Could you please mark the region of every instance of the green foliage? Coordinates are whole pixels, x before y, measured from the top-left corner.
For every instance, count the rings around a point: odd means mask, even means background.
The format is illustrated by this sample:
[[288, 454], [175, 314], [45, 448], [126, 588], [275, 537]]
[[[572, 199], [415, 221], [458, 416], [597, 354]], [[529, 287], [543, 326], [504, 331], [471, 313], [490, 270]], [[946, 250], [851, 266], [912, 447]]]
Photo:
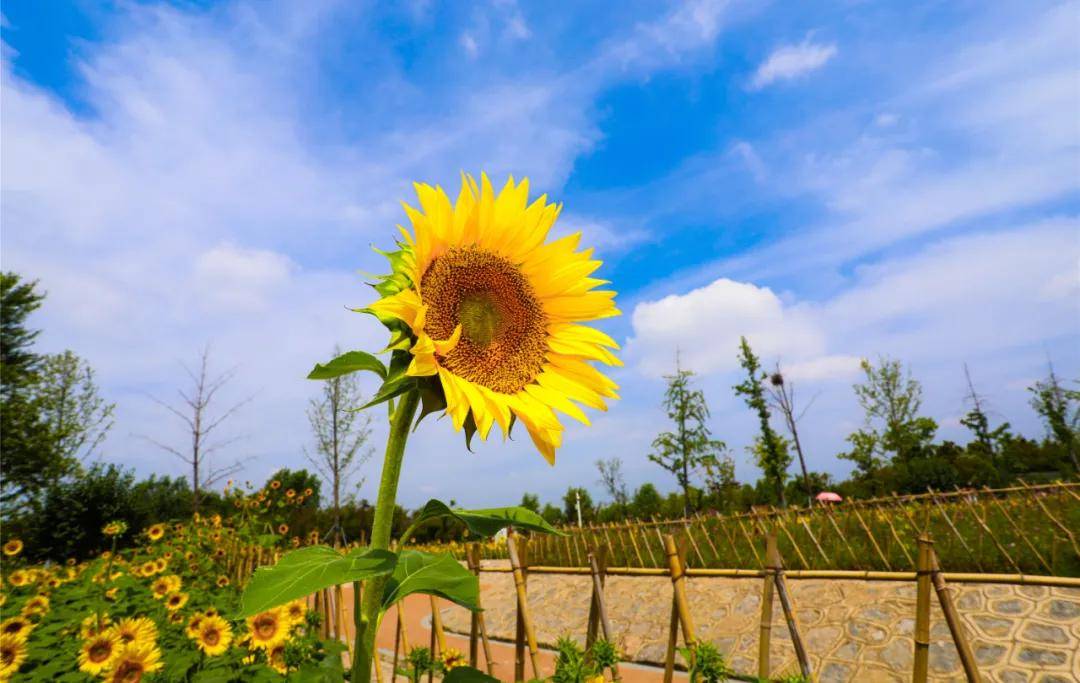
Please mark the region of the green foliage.
[[413, 683], [418, 683], [426, 674], [435, 672], [436, 664], [430, 649], [422, 646], [410, 648], [404, 660], [404, 666], [399, 669], [398, 673], [404, 676]]
[[244, 590], [238, 616], [247, 617], [272, 608], [332, 586], [389, 574], [394, 571], [397, 558], [392, 552], [364, 548], [354, 550], [345, 555], [328, 546], [310, 546], [284, 554], [274, 566], [258, 568]]
[[526, 492], [522, 496], [520, 507], [527, 509], [539, 514], [540, 512], [540, 501], [538, 495]]
[[1046, 378], [1035, 383], [1028, 391], [1032, 394], [1031, 405], [1043, 419], [1048, 433], [1062, 448], [1068, 455], [1077, 474], [1080, 474], [1080, 458], [1077, 453], [1080, 448], [1080, 390], [1066, 388], [1061, 384], [1051, 364]]
[[662, 432], [654, 439], [649, 459], [674, 475], [683, 493], [683, 507], [686, 514], [697, 507], [691, 496], [692, 481], [705, 466], [725, 457], [726, 444], [711, 437], [711, 432], [706, 423], [709, 417], [709, 412], [703, 392], [691, 388], [694, 373], [677, 367], [676, 373], [665, 377], [668, 383], [664, 403], [669, 419], [675, 423], [675, 431]]
[[520, 530], [542, 533], [560, 533], [549, 524], [537, 513], [523, 507], [512, 507], [471, 510], [453, 509], [441, 501], [432, 499], [417, 513], [411, 526], [402, 537], [402, 543], [409, 538], [415, 528], [427, 521], [444, 517], [450, 517], [464, 524], [471, 533], [483, 537], [489, 537], [508, 527], [512, 526]]
[[633, 516], [639, 519], [649, 519], [661, 514], [663, 506], [663, 498], [652, 483], [647, 482], [638, 487], [633, 496], [630, 506]]
[[751, 449], [757, 463], [776, 491], [781, 507], [786, 507], [784, 488], [787, 477], [787, 471], [792, 461], [786, 440], [773, 430], [770, 423], [770, 413], [763, 384], [768, 378], [768, 374], [762, 371], [759, 359], [753, 352], [745, 337], [740, 337], [740, 365], [746, 372], [747, 376], [745, 380], [734, 387], [736, 394], [742, 396], [747, 404], [758, 416], [760, 433]]
[[569, 487], [563, 497], [563, 515], [567, 523], [573, 524], [577, 524], [578, 520], [578, 500], [580, 496], [581, 520], [585, 523], [589, 523], [595, 519], [595, 509], [593, 501], [588, 490], [582, 487]]
[[583, 683], [601, 674], [605, 670], [617, 664], [620, 658], [617, 648], [606, 640], [599, 639], [586, 651], [571, 638], [564, 636], [557, 640], [555, 670], [550, 680], [554, 683]]
[[458, 666], [447, 672], [443, 679], [443, 683], [498, 683], [498, 679], [494, 678], [479, 670], [468, 666]]
[[351, 351], [336, 357], [332, 360], [325, 364], [317, 364], [306, 378], [313, 380], [327, 380], [360, 371], [369, 371], [374, 373], [384, 380], [387, 376], [387, 369], [379, 359], [371, 354], [361, 351]]
[[697, 641], [688, 647], [680, 648], [679, 652], [688, 663], [688, 677], [690, 683], [719, 683], [726, 681], [731, 672], [723, 655], [716, 646], [711, 643], [703, 641]]

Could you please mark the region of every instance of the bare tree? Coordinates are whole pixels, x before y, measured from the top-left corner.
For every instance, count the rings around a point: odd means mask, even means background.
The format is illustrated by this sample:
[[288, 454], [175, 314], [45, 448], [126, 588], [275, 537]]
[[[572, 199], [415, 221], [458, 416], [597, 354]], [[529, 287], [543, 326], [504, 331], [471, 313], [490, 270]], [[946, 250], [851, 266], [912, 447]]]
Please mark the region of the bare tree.
[[767, 388], [770, 405], [783, 415], [788, 430], [791, 436], [800, 463], [804, 484], [808, 497], [808, 506], [813, 506], [813, 493], [802, 447], [797, 428], [798, 421], [802, 418], [813, 403], [816, 397], [812, 398], [807, 406], [802, 411], [797, 413], [794, 384], [783, 377], [778, 361], [775, 370], [769, 377]]
[[622, 470], [622, 458], [614, 457], [606, 460], [597, 460], [595, 464], [600, 476], [600, 482], [616, 505], [623, 506], [627, 504], [629, 496]]
[[[340, 375], [324, 382], [321, 395], [311, 400], [307, 411], [307, 415], [316, 439], [316, 454], [305, 453], [308, 459], [331, 486], [334, 515], [334, 526], [332, 531], [344, 540], [340, 509], [343, 490], [348, 486], [348, 482], [358, 469], [372, 457], [373, 449], [365, 447], [371, 433], [371, 417], [369, 413], [354, 410], [365, 402], [361, 395], [358, 374]], [[334, 358], [340, 355], [340, 349], [335, 348]], [[362, 486], [362, 477], [356, 487]]]
[[191, 388], [187, 390], [177, 389], [181, 404], [173, 405], [153, 396], [149, 397], [181, 420], [190, 432], [191, 440], [190, 450], [176, 448], [144, 435], [137, 435], [180, 459], [192, 467], [193, 510], [198, 513], [201, 497], [201, 491], [212, 486], [217, 482], [241, 470], [246, 459], [238, 460], [227, 466], [215, 469], [210, 460], [211, 456], [225, 447], [237, 441], [241, 437], [234, 437], [211, 441], [211, 435], [228, 419], [244, 406], [253, 400], [254, 394], [219, 412], [213, 410], [218, 392], [236, 376], [236, 366], [214, 377], [209, 376], [210, 344], [202, 350], [197, 371], [182, 363], [181, 364], [191, 381]]

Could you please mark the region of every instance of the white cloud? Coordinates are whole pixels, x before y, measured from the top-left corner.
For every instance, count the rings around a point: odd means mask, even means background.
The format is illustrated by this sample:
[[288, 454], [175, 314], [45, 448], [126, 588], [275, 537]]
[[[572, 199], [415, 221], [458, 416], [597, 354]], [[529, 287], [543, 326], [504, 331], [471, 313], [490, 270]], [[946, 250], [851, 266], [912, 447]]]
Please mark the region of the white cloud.
[[227, 243], [216, 246], [197, 256], [194, 269], [195, 285], [199, 292], [201, 302], [211, 308], [226, 310], [263, 310], [272, 304], [271, 296], [289, 283], [290, 273], [295, 266], [288, 257], [271, 251], [254, 249], [245, 249]]
[[839, 379], [850, 379], [858, 374], [862, 359], [856, 356], [846, 355], [827, 355], [807, 360], [783, 365], [783, 373], [785, 377], [794, 380], [817, 381]]
[[757, 90], [778, 81], [791, 80], [821, 68], [837, 54], [836, 44], [824, 44], [814, 43], [808, 38], [799, 44], [782, 46], [776, 49], [761, 63], [755, 72], [751, 81], [751, 87]]
[[459, 39], [459, 43], [466, 54], [471, 59], [475, 59], [479, 54], [479, 46], [476, 39], [468, 32], [462, 33]]

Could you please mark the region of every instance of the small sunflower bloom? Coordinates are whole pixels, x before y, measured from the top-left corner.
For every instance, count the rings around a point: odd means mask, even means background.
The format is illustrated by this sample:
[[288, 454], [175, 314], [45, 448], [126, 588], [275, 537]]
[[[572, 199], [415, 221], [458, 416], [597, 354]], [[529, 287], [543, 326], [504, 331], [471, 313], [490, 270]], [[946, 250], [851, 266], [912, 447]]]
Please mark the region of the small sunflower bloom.
[[7, 556], [12, 557], [19, 555], [22, 551], [24, 546], [22, 541], [18, 539], [12, 539], [3, 544], [2, 549], [3, 554]]

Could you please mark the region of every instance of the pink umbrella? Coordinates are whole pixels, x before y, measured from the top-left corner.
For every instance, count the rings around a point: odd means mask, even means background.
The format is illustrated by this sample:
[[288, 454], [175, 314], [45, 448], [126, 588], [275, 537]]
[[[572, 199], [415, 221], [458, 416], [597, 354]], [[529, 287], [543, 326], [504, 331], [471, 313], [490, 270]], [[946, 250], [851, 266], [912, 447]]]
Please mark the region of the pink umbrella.
[[833, 492], [820, 492], [814, 499], [820, 502], [840, 502], [843, 500], [841, 496]]

